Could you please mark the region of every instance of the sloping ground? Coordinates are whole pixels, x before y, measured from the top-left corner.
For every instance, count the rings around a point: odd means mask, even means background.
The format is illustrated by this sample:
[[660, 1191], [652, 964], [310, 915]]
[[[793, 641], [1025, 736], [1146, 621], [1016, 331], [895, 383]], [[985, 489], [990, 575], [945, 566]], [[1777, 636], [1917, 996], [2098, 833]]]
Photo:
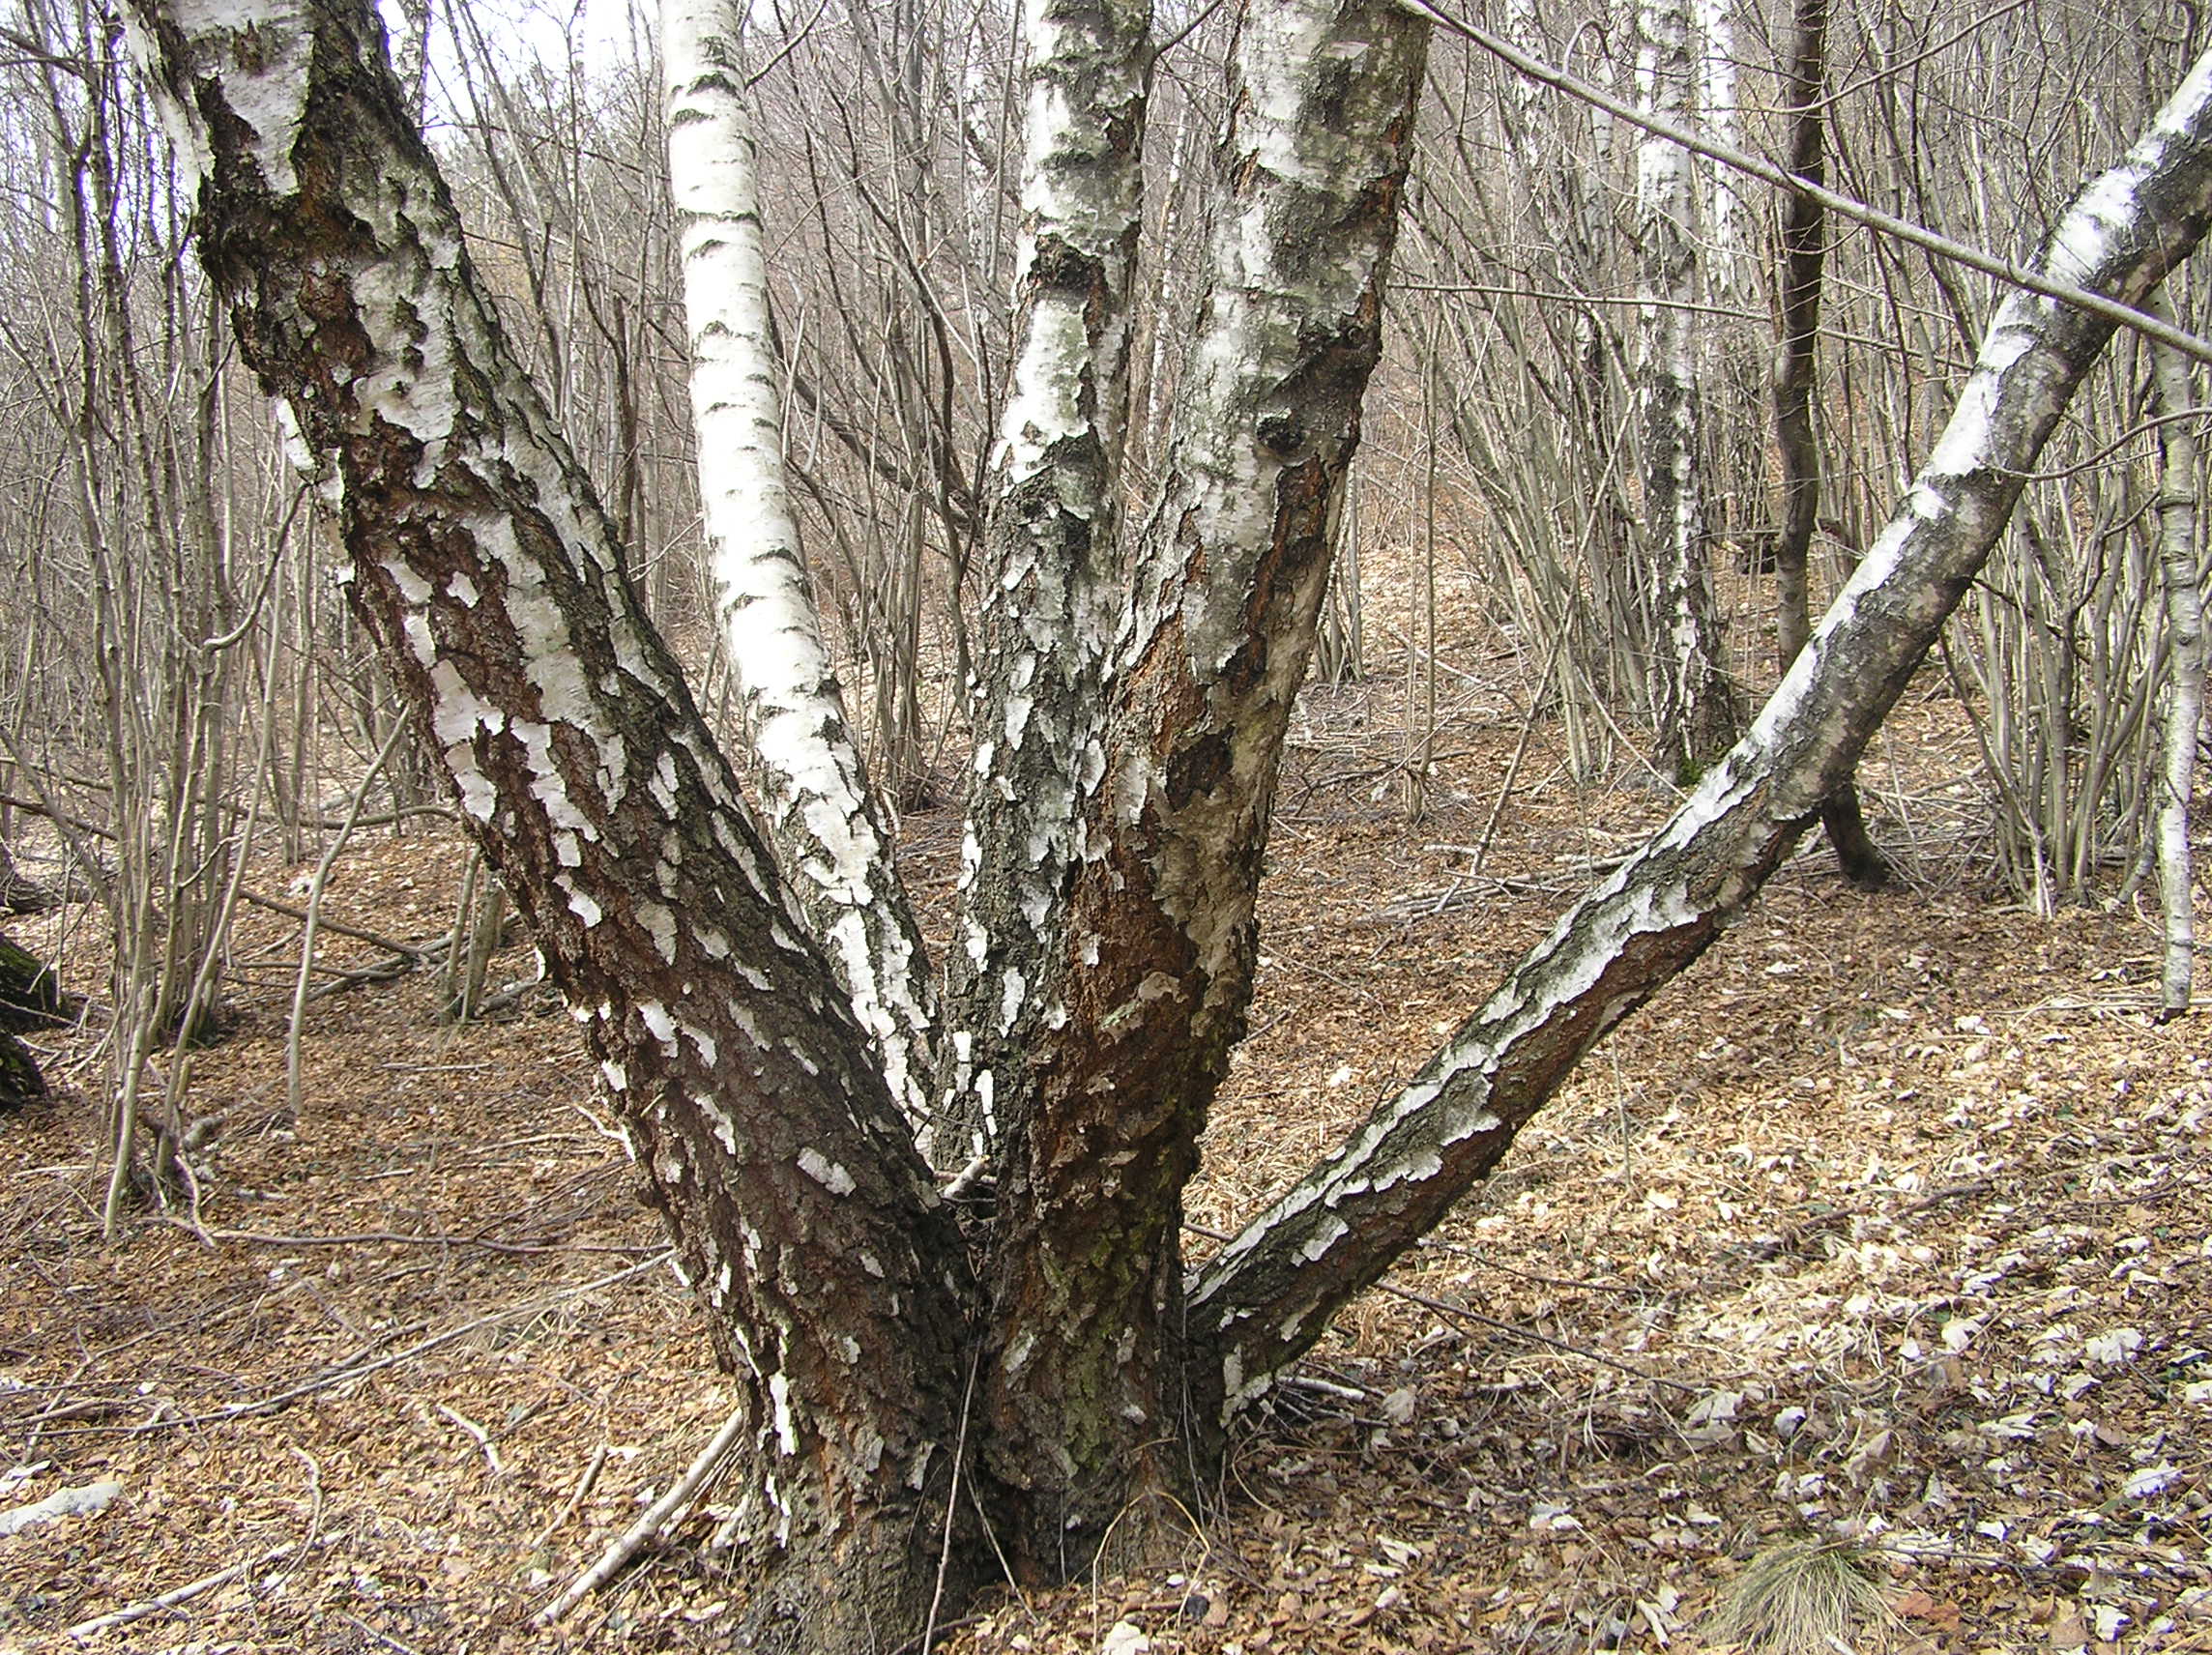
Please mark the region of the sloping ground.
[[[1949, 877], [1972, 805], [1941, 702], [1910, 702], [1871, 779], [1877, 828], [1913, 857], [1913, 880], [1874, 898], [1848, 891], [1816, 850], [1796, 860], [1716, 952], [1605, 1045], [1488, 1186], [1342, 1328], [1246, 1439], [1179, 1568], [986, 1603], [949, 1646], [974, 1651], [1572, 1650], [1696, 1646], [1721, 1592], [1761, 1548], [1793, 1536], [1849, 1535], [1900, 1617], [1887, 1637], [1930, 1649], [2212, 1649], [2212, 1200], [2202, 1169], [2212, 1081], [2200, 1017], [2155, 1028], [2153, 936], [2135, 915], [2069, 913], [2048, 925]], [[284, 1109], [280, 972], [297, 938], [275, 915], [250, 915], [241, 952], [272, 967], [233, 1036], [196, 1056], [192, 1109], [224, 1119], [201, 1151], [198, 1209], [147, 1215], [113, 1248], [98, 1241], [98, 1105], [81, 1092], [0, 1123], [0, 1511], [106, 1479], [122, 1486], [107, 1508], [0, 1536], [0, 1649], [411, 1651], [713, 1646], [736, 1588], [707, 1546], [715, 1505], [551, 1634], [529, 1617], [666, 1487], [729, 1408], [691, 1307], [662, 1265], [568, 1020], [533, 994], [514, 1022], [442, 1029], [423, 976], [363, 985], [314, 1002], [299, 1118]], [[1570, 788], [1538, 729], [1513, 807], [1490, 819], [1520, 715], [1468, 689], [1423, 823], [1406, 826], [1389, 770], [1401, 742], [1381, 691], [1309, 693], [1283, 798], [1260, 998], [1190, 1218], [1226, 1230], [1412, 1069], [1587, 876], [1658, 816], [1655, 796]], [[330, 912], [377, 933], [420, 939], [443, 929], [460, 860], [450, 840], [369, 841], [343, 863]], [[941, 891], [956, 853], [947, 820], [910, 819], [914, 865]], [[71, 1640], [64, 1630], [232, 1570], [223, 1580], [129, 1624]], [[89, 1042], [54, 1050], [58, 1076], [90, 1086]], [[75, 987], [99, 980], [80, 938], [68, 944]], [[63, 915], [15, 935], [52, 949]]]

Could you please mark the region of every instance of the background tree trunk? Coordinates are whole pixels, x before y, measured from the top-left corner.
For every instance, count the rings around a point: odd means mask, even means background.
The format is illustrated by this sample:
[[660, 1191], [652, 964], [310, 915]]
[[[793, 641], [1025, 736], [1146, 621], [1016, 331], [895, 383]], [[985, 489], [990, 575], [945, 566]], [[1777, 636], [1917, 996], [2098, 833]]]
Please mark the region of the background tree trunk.
[[[1704, 478], [1699, 276], [1694, 184], [1690, 154], [1675, 142], [1646, 132], [1638, 148], [1637, 230], [1640, 260], [1640, 354], [1638, 375], [1645, 539], [1659, 595], [1654, 704], [1659, 763], [1677, 781], [1692, 781], [1732, 741], [1739, 727], [1710, 580], [1710, 534]], [[1689, 123], [1695, 68], [1691, 46], [1690, 0], [1638, 0], [1637, 73], [1639, 107], [1653, 117], [1681, 127]]]
[[[1814, 404], [1818, 389], [1818, 352], [1826, 246], [1826, 211], [1812, 194], [1790, 195], [1783, 204], [1778, 340], [1773, 384], [1774, 420], [1781, 468], [1779, 522], [1775, 539], [1777, 653], [1785, 673], [1810, 635], [1809, 555], [1819, 517], [1821, 457]], [[1786, 83], [1790, 124], [1790, 172], [1815, 186], [1825, 182], [1827, 0], [1796, 0], [1794, 31]], [[1865, 889], [1886, 884], [1889, 868], [1867, 833], [1855, 786], [1848, 781], [1821, 808], [1821, 820], [1848, 880]]]

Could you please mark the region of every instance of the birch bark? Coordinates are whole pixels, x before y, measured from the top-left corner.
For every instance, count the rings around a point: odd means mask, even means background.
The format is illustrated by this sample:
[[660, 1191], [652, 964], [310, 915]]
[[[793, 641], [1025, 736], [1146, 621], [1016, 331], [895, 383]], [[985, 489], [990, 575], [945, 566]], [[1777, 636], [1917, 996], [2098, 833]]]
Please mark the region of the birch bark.
[[[2191, 420], [2174, 417], [2160, 427], [2161, 460], [2157, 506], [2162, 580], [2168, 620], [2170, 671], [2155, 831], [2164, 924], [2161, 1021], [2186, 1013], [2193, 991], [2195, 937], [2191, 822], [2205, 672], [2202, 566], [2198, 555], [2200, 510], [2198, 448]], [[2189, 365], [2177, 351], [2152, 343], [2153, 413], [2175, 417], [2197, 406]]]
[[1055, 953], [1073, 870], [1085, 853], [1084, 801], [1102, 771], [1101, 720], [1106, 659], [1121, 607], [1121, 479], [1128, 419], [1132, 280], [1142, 219], [1142, 147], [1150, 67], [1150, 0], [1028, 0], [1024, 13], [1029, 73], [1022, 228], [1017, 256], [1020, 339], [998, 450], [991, 567], [985, 584], [981, 682], [975, 687], [975, 773], [961, 872], [961, 910], [947, 970], [946, 1110], [978, 1154], [997, 1145], [1003, 1120], [1023, 1117], [1032, 1103], [1027, 1056], [1062, 963]]
[[[2045, 298], [2017, 292], [1997, 311], [1949, 424], [1901, 506], [1746, 736], [1637, 857], [1590, 891], [1403, 1090], [1196, 1274], [1189, 1320], [1220, 1364], [1225, 1414], [1264, 1390], [1350, 1297], [1371, 1282], [1497, 1163], [1520, 1127], [1596, 1040], [1698, 956], [1782, 859], [1811, 816], [1846, 777], [1986, 558], [2054, 423], [2111, 333], [2112, 323]], [[2136, 305], [2197, 245], [2212, 218], [2212, 54], [2206, 54], [2125, 159], [2078, 193], [2036, 263], [2039, 273]]]
[[474, 273], [449, 195], [384, 64], [378, 16], [361, 0], [149, 0], [131, 10], [133, 50], [173, 109], [200, 175], [201, 251], [248, 363], [285, 406], [336, 513], [351, 556], [350, 596], [444, 764], [470, 828], [518, 901], [602, 1068], [653, 1203], [662, 1208], [720, 1354], [749, 1398], [756, 1524], [789, 1559], [748, 1611], [763, 1647], [864, 1648], [882, 1625], [919, 1623], [949, 1499], [975, 1300], [961, 1245], [831, 970], [813, 944], [671, 656], [643, 616], [607, 521], [507, 345]]
[[662, 12], [671, 193], [677, 216], [691, 355], [690, 384], [707, 531], [720, 620], [749, 738], [745, 765], [795, 893], [880, 1056], [887, 1083], [927, 1148], [935, 1136], [927, 1098], [933, 1064], [933, 988], [926, 949], [894, 862], [883, 815], [866, 781], [822, 637], [785, 478], [776, 360], [771, 345], [754, 140], [744, 103], [740, 14], [728, 0], [666, 0]]
[[[1646, 540], [1657, 577], [1660, 628], [1652, 699], [1661, 762], [1675, 777], [1690, 781], [1733, 740], [1737, 727], [1733, 695], [1722, 667], [1723, 651], [1708, 571], [1709, 540], [1703, 491], [1699, 260], [1694, 237], [1695, 188], [1690, 156], [1680, 145], [1647, 132], [1639, 143], [1637, 216], [1640, 272], [1638, 381]], [[1646, 114], [1676, 127], [1688, 126], [1695, 74], [1688, 0], [1639, 0], [1636, 72], [1639, 106]]]

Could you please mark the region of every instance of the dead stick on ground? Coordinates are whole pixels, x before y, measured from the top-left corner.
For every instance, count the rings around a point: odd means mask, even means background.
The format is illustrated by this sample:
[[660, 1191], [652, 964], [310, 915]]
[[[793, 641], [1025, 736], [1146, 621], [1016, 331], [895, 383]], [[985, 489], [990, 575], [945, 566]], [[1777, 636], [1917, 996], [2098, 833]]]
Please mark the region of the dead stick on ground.
[[[260, 1568], [306, 1550], [302, 1542], [290, 1542], [274, 1548], [255, 1558], [246, 1559], [163, 1593], [69, 1627], [65, 1636], [80, 1640], [106, 1629], [132, 1623], [186, 1602]], [[323, 1545], [335, 1545], [345, 1536], [333, 1534]]]
[[609, 1457], [611, 1447], [603, 1442], [595, 1451], [584, 1472], [562, 1510], [538, 1535], [528, 1550], [532, 1554], [543, 1548], [560, 1529], [565, 1526], [593, 1490]]
[[494, 1474], [504, 1474], [505, 1468], [486, 1430], [442, 1401], [436, 1405], [436, 1409], [475, 1440], [486, 1459]]
[[677, 1482], [586, 1570], [533, 1618], [538, 1625], [553, 1625], [585, 1597], [604, 1583], [651, 1539], [675, 1521], [711, 1477], [718, 1471], [752, 1412], [748, 1405], [736, 1409]]

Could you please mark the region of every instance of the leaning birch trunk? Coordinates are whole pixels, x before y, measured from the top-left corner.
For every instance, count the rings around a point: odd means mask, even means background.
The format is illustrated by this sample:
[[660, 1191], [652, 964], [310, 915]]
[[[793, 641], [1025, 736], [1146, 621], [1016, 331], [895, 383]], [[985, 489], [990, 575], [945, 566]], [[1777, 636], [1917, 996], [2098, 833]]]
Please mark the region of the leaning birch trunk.
[[[1638, 146], [1637, 223], [1640, 258], [1639, 394], [1646, 540], [1659, 596], [1652, 698], [1660, 762], [1676, 780], [1691, 781], [1733, 740], [1737, 727], [1733, 697], [1722, 666], [1723, 652], [1708, 572], [1709, 546], [1701, 454], [1703, 432], [1694, 179], [1690, 154], [1678, 144], [1647, 132]], [[1688, 0], [1639, 0], [1636, 72], [1639, 103], [1646, 114], [1677, 127], [1688, 127], [1693, 68]]]
[[933, 1067], [933, 994], [929, 963], [880, 810], [867, 785], [823, 641], [786, 483], [775, 356], [772, 352], [754, 143], [746, 111], [739, 43], [742, 12], [728, 0], [666, 0], [662, 11], [671, 196], [677, 214], [691, 359], [690, 382], [707, 532], [723, 632], [749, 740], [747, 769], [791, 885], [877, 1049], [890, 1089], [925, 1143], [931, 1137], [927, 1090]]
[[[1818, 522], [1821, 483], [1815, 402], [1819, 383], [1818, 347], [1825, 268], [1826, 212], [1810, 193], [1796, 193], [1783, 203], [1778, 337], [1772, 387], [1777, 450], [1781, 468], [1779, 525], [1774, 548], [1777, 653], [1786, 672], [1810, 635], [1809, 556]], [[1795, 0], [1793, 42], [1785, 85], [1791, 132], [1790, 171], [1817, 187], [1825, 176], [1827, 0]], [[1855, 786], [1848, 781], [1821, 808], [1821, 819], [1847, 879], [1865, 889], [1886, 884], [1889, 868], [1868, 833]]]
[[2177, 351], [2155, 343], [2148, 346], [2153, 378], [2153, 413], [2169, 417], [2160, 428], [2161, 459], [2157, 511], [2161, 551], [2161, 574], [2168, 620], [2171, 668], [2155, 830], [2164, 919], [2161, 1022], [2185, 1014], [2192, 999], [2194, 951], [2194, 879], [2190, 831], [2205, 669], [2201, 568], [2198, 559], [2198, 448], [2189, 411], [2197, 406], [2189, 365]]
[[[1432, 1226], [1498, 1162], [1517, 1132], [1597, 1039], [1698, 957], [1780, 863], [1811, 816], [1851, 770], [1999, 536], [2038, 454], [2113, 325], [2050, 299], [2016, 292], [2000, 306], [1944, 433], [1903, 503], [1748, 733], [1639, 855], [1590, 891], [1401, 1092], [1383, 1101], [1351, 1140], [1255, 1220], [1197, 1275], [1190, 1322], [1219, 1364], [1225, 1414], [1256, 1395], [1324, 1329], [1332, 1315]], [[2038, 273], [2138, 305], [2200, 240], [2212, 216], [2212, 54], [2206, 55], [2124, 160], [2078, 193], [2038, 260]]]
[[813, 942], [670, 654], [644, 616], [610, 526], [499, 330], [444, 185], [383, 60], [382, 26], [366, 0], [148, 0], [132, 9], [132, 45], [195, 148], [201, 253], [250, 367], [283, 405], [333, 503], [351, 560], [350, 596], [446, 771], [472, 832], [515, 897], [601, 1068], [653, 1204], [662, 1208], [717, 1349], [752, 1408], [748, 1507], [777, 1563], [746, 1610], [755, 1647], [849, 1651], [922, 1624], [949, 1512], [975, 1306], [965, 1253], [832, 971]]
[[975, 778], [960, 877], [961, 909], [947, 964], [945, 1106], [974, 1154], [997, 1145], [1001, 1121], [1029, 1112], [1027, 1055], [1048, 1003], [1071, 870], [1084, 855], [1082, 807], [1098, 775], [1105, 665], [1120, 612], [1121, 550], [1120, 501], [1128, 417], [1132, 278], [1142, 219], [1142, 148], [1150, 67], [1150, 0], [1029, 0], [1023, 16], [1029, 55], [1023, 211], [1014, 284], [1022, 319], [1009, 398], [1002, 417], [975, 712]]
[[981, 1400], [991, 1469], [1005, 1487], [1024, 1549], [1081, 1556], [1105, 1534], [1141, 1530], [1149, 1511], [1115, 1528], [1129, 1501], [1163, 1487], [1190, 1493], [1189, 1466], [1210, 1464], [1211, 1443], [1183, 1441], [1179, 1216], [1207, 1112], [1244, 1027], [1257, 950], [1254, 912], [1275, 776], [1293, 702], [1306, 676], [1365, 385], [1381, 351], [1382, 288], [1412, 144], [1430, 25], [1392, 0], [1276, 0], [1250, 12], [1240, 40], [1234, 125], [1217, 160], [1218, 213], [1208, 293], [1179, 396], [1162, 500], [1141, 537], [1133, 607], [1120, 639], [1101, 761], [1086, 773], [1081, 861], [1033, 1047], [1034, 1108], [1007, 1125], [1000, 1178], [991, 1351]]

